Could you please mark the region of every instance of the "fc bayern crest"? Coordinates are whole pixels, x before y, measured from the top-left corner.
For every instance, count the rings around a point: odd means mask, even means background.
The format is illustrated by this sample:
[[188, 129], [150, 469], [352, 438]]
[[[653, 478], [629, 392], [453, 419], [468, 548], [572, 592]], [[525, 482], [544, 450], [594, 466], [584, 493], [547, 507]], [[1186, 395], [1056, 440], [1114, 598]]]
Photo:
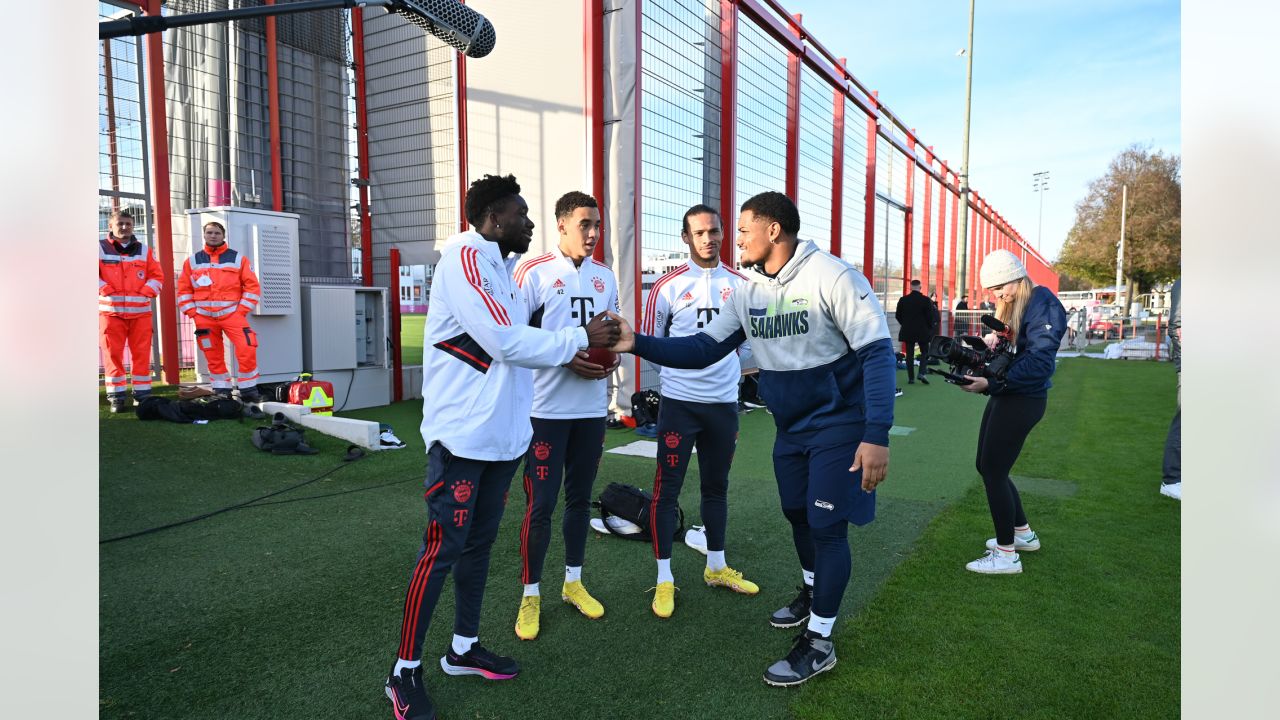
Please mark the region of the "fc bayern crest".
[[593, 285], [596, 291], [602, 293], [605, 291], [605, 284], [601, 278], [597, 277], [593, 277]]
[[460, 503], [465, 503], [470, 498], [472, 491], [472, 483], [468, 480], [460, 480], [452, 486], [452, 492], [455, 500]]
[[733, 287], [724, 287], [721, 291], [721, 296], [722, 302], [727, 302], [733, 291]]
[[680, 434], [675, 432], [669, 432], [664, 435], [664, 443], [668, 448], [673, 449], [677, 447], [681, 440]]
[[541, 442], [534, 444], [534, 455], [537, 460], [544, 461], [549, 458], [551, 447], [549, 443]]

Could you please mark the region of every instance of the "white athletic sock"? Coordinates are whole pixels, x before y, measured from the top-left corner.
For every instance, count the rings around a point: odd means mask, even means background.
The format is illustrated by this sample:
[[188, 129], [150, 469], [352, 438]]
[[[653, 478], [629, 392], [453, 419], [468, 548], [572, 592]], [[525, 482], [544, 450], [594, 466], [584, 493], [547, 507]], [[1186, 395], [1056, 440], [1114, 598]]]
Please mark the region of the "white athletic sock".
[[421, 665], [421, 660], [414, 661], [410, 661], [402, 659], [398, 659], [394, 669], [393, 674], [398, 676], [403, 669], [407, 668], [411, 669], [416, 668]]
[[671, 561], [668, 557], [667, 559], [658, 559], [657, 562], [658, 569], [657, 580], [658, 583], [669, 582], [674, 582], [674, 578], [671, 569]]
[[812, 632], [816, 633], [825, 638], [830, 637], [836, 617], [826, 618], [811, 613], [808, 623], [808, 630]]
[[1015, 528], [1015, 535], [1025, 540], [1034, 534], [1029, 525], [1022, 529]]
[[814, 572], [807, 570], [802, 570], [803, 580], [803, 584], [808, 587], [812, 588], [814, 581]]
[[722, 549], [721, 551], [708, 551], [707, 558], [707, 567], [714, 572], [718, 571], [726, 567], [725, 553]]
[[471, 648], [479, 639], [475, 637], [465, 637], [455, 634], [452, 639], [452, 648], [454, 652], [460, 655], [468, 652]]
[[574, 567], [570, 566], [566, 566], [565, 571], [565, 582], [568, 583], [578, 581], [581, 579], [582, 567], [580, 566]]
[[524, 584], [523, 596], [540, 596], [540, 583]]

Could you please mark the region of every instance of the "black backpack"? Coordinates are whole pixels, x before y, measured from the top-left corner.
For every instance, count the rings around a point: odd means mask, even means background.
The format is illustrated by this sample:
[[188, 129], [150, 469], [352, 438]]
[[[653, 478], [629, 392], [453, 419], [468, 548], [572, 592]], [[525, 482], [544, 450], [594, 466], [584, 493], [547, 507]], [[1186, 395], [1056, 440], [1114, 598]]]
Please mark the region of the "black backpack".
[[660, 405], [660, 394], [656, 391], [651, 389], [635, 393], [631, 396], [632, 416], [638, 426], [657, 422]]
[[240, 402], [228, 397], [213, 395], [190, 400], [173, 401], [168, 398], [152, 395], [142, 400], [135, 411], [139, 420], [166, 420], [177, 423], [189, 424], [197, 420], [239, 419], [243, 416], [244, 407]]
[[261, 450], [270, 452], [274, 455], [310, 455], [315, 454], [319, 451], [305, 444], [304, 429], [288, 422], [284, 413], [275, 413], [272, 426], [261, 426], [255, 429], [251, 438], [253, 444]]
[[[604, 490], [598, 499], [591, 504], [599, 510], [604, 527], [607, 531], [620, 537], [651, 542], [650, 525], [650, 510], [653, 499], [651, 493], [633, 486], [615, 482], [611, 482]], [[608, 520], [609, 516], [615, 516], [633, 523], [642, 529], [639, 533], [624, 534], [614, 531], [609, 525]], [[684, 514], [677, 504], [677, 525], [674, 532], [674, 540], [681, 540], [684, 535]]]

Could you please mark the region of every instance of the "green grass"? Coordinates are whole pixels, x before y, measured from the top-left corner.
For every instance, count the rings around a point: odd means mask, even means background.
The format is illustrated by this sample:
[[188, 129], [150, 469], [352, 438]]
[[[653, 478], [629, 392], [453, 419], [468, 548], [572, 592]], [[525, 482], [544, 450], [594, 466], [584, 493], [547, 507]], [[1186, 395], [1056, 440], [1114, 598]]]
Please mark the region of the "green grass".
[[[799, 575], [771, 469], [772, 419], [761, 410], [744, 416], [730, 493], [729, 561], [763, 587], [755, 598], [707, 588], [699, 580], [702, 556], [678, 545], [672, 563], [680, 591], [674, 618], [659, 622], [648, 609], [655, 567], [647, 544], [591, 536], [584, 579], [607, 609], [604, 619], [590, 622], [554, 598], [563, 547], [553, 533], [541, 639], [522, 644], [511, 630], [519, 597], [517, 540], [523, 495], [517, 483], [494, 552], [482, 623], [485, 645], [519, 658], [523, 674], [507, 684], [444, 676], [435, 662], [451, 634], [452, 595], [447, 586], [427, 636], [426, 682], [447, 718], [577, 718], [593, 712], [636, 718], [706, 715], [748, 717], [1170, 717], [1178, 714], [1178, 509], [1155, 492], [1160, 445], [1172, 408], [1172, 370], [1164, 365], [1063, 360], [1046, 420], [1035, 431], [1014, 474], [1044, 479], [1023, 484], [1025, 505], [1046, 547], [1025, 559], [1027, 571], [1016, 577], [978, 577], [962, 570], [992, 530], [972, 458], [982, 400], [941, 384], [908, 386], [896, 409], [896, 425], [916, 429], [893, 440], [890, 478], [880, 491], [878, 521], [850, 532], [855, 564], [836, 639], [841, 663], [824, 677], [794, 692], [767, 687], [759, 679], [764, 667], [787, 651], [792, 634], [767, 627], [767, 614], [792, 597]], [[380, 685], [395, 652], [404, 590], [422, 533], [420, 405], [409, 402], [347, 415], [390, 422], [410, 448], [375, 455], [271, 501], [315, 498], [238, 510], [178, 528], [100, 546], [100, 706], [102, 718], [386, 717]], [[248, 443], [253, 423], [216, 422], [200, 427], [150, 423], [102, 414], [99, 533], [106, 538], [187, 517], [296, 484], [338, 466], [345, 443], [309, 432], [317, 457], [272, 457]], [[597, 482], [651, 483], [654, 461], [606, 454]], [[689, 520], [698, 518], [695, 478], [681, 496]], [[637, 439], [630, 431], [610, 431], [610, 447]]]
[[406, 366], [422, 364], [423, 356], [423, 340], [425, 328], [425, 314], [402, 314], [401, 319], [401, 342], [402, 364]]

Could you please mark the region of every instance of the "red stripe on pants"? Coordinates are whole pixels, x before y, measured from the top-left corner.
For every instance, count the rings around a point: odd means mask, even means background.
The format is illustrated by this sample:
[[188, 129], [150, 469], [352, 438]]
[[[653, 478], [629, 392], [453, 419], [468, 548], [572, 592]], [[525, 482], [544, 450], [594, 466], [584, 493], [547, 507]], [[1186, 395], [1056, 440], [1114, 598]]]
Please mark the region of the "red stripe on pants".
[[402, 634], [399, 655], [400, 659], [409, 660], [418, 659], [414, 642], [423, 595], [433, 566], [442, 545], [442, 531], [439, 525], [433, 520], [428, 527], [426, 549], [415, 568], [414, 575], [407, 594], [402, 623]]

